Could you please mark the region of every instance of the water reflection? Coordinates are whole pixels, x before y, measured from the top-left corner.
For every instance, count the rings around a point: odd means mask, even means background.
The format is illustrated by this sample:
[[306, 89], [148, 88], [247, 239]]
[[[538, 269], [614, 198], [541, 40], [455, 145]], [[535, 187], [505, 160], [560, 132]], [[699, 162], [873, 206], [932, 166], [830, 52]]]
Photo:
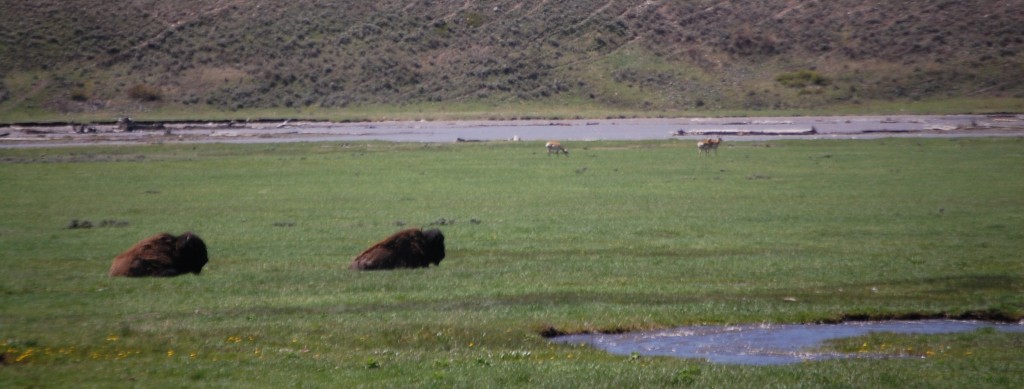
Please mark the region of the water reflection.
[[913, 334], [929, 334], [967, 332], [983, 328], [994, 328], [999, 331], [1024, 332], [1024, 324], [1000, 324], [976, 321], [934, 320], [918, 321], [853, 322], [836, 324], [778, 325], [699, 326], [685, 327], [653, 332], [617, 334], [586, 334], [562, 336], [551, 338], [555, 342], [569, 344], [587, 344], [620, 355], [630, 355], [634, 353], [651, 356], [671, 356], [683, 358], [698, 358], [717, 363], [757, 365], [772, 365], [796, 363], [804, 361], [838, 358], [857, 358], [857, 354], [825, 353], [813, 351], [827, 340], [859, 336], [874, 332], [883, 332]]

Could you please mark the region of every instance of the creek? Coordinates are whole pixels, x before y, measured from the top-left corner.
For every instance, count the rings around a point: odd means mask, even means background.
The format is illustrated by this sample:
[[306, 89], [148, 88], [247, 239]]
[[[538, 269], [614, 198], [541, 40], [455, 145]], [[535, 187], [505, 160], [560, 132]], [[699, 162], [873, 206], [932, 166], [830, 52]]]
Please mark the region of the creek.
[[554, 337], [551, 341], [566, 344], [585, 344], [619, 355], [667, 356], [703, 359], [716, 363], [754, 365], [772, 365], [789, 364], [815, 360], [847, 358], [879, 358], [888, 356], [865, 353], [849, 354], [819, 350], [827, 340], [854, 337], [876, 332], [884, 332], [904, 334], [934, 334], [968, 332], [986, 328], [993, 328], [998, 331], [1024, 332], [1024, 323], [1011, 324], [976, 321], [941, 320], [850, 322], [838, 324], [765, 324], [682, 327], [659, 331], [615, 334], [579, 334]]

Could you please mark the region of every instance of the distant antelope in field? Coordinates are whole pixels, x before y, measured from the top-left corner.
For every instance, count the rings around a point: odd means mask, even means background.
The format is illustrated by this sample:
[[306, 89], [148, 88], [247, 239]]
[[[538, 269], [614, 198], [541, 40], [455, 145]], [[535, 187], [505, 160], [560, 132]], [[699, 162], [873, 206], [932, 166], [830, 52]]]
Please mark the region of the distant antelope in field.
[[715, 138], [717, 139], [711, 139], [707, 140], [709, 141], [711, 145], [711, 149], [717, 154], [717, 150], [719, 146], [722, 142], [722, 138], [720, 137]]
[[702, 155], [708, 153], [711, 149], [711, 144], [705, 140], [704, 140], [697, 142], [697, 146], [699, 155]]
[[548, 141], [545, 146], [549, 155], [552, 153], [556, 154], [562, 153], [568, 157], [568, 150], [564, 147], [557, 141]]
[[698, 142], [697, 144], [699, 155], [704, 154], [709, 154], [711, 150], [714, 150], [716, 155], [718, 146], [722, 143], [722, 139], [719, 137], [716, 139], [709, 138]]

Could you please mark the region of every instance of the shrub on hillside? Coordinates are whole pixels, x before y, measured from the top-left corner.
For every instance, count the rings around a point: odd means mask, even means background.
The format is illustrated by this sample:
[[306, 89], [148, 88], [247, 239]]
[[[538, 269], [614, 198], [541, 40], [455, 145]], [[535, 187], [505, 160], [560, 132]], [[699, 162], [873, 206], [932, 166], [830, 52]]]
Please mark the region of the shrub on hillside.
[[70, 97], [73, 101], [78, 101], [80, 102], [89, 100], [90, 94], [86, 88], [82, 87], [76, 87], [71, 89], [69, 93]]
[[782, 74], [776, 77], [776, 81], [784, 86], [792, 88], [803, 88], [809, 86], [822, 86], [829, 85], [831, 81], [827, 78], [816, 72], [811, 70], [802, 70], [797, 72], [787, 73]]
[[162, 93], [158, 88], [139, 83], [128, 89], [127, 93], [129, 97], [141, 101], [158, 101], [162, 99]]

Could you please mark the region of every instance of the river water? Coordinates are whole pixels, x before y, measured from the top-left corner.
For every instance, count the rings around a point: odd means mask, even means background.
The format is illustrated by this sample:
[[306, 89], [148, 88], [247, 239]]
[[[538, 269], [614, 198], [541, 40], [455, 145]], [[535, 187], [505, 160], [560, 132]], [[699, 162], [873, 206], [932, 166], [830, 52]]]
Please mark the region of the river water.
[[[357, 123], [327, 125], [315, 123], [286, 125], [280, 128], [256, 130], [261, 133], [289, 131], [295, 140], [310, 141], [340, 141], [377, 140], [405, 142], [502, 141], [511, 140], [534, 141], [557, 140], [570, 141], [686, 139], [706, 138], [710, 134], [717, 134], [734, 141], [787, 138], [798, 139], [861, 139], [886, 137], [1024, 136], [1024, 116], [946, 115], [925, 116], [842, 116], [820, 117], [699, 118], [645, 119], [482, 121], [456, 122], [440, 121]], [[230, 141], [230, 136], [244, 136], [246, 132], [228, 131], [218, 141]]]
[[1024, 332], [1024, 323], [1011, 324], [974, 321], [940, 320], [910, 321], [849, 322], [838, 324], [763, 324], [720, 326], [692, 326], [659, 331], [616, 334], [585, 334], [561, 336], [552, 338], [553, 342], [568, 344], [586, 344], [619, 355], [670, 356], [674, 357], [704, 359], [714, 363], [756, 365], [776, 365], [828, 359], [869, 357], [880, 358], [878, 354], [848, 354], [817, 351], [827, 340], [860, 336], [873, 332], [885, 332], [907, 334], [932, 334], [966, 332], [987, 328], [993, 328], [999, 331]]
[[435, 142], [440, 143], [463, 141], [540, 141], [551, 140], [574, 141], [618, 140], [699, 139], [714, 135], [733, 141], [756, 141], [774, 139], [865, 139], [888, 137], [939, 137], [1024, 136], [1024, 115], [910, 115], [906, 116], [846, 116], [631, 119], [569, 120], [433, 121], [394, 121], [343, 123], [288, 121], [277, 122], [187, 123], [169, 123], [157, 130], [120, 132], [111, 124], [92, 126], [97, 131], [85, 134], [74, 133], [69, 125], [24, 127], [15, 125], [0, 128], [0, 148], [102, 144], [163, 143], [263, 143], [353, 141]]

